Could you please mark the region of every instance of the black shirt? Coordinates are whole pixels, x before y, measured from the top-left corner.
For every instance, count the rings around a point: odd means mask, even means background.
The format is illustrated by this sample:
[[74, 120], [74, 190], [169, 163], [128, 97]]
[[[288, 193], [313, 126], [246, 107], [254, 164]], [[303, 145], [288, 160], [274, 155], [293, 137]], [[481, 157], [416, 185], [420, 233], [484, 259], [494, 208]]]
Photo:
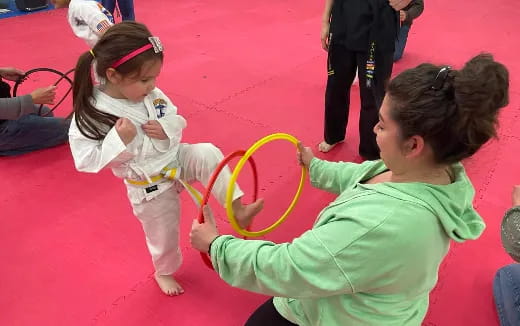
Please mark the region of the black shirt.
[[399, 27], [399, 13], [390, 6], [387, 0], [334, 0], [331, 15], [331, 22], [330, 31], [332, 35], [331, 42], [335, 42], [343, 44], [348, 50], [368, 52], [369, 45], [372, 40], [376, 40], [376, 51], [381, 52], [394, 52], [395, 40]]

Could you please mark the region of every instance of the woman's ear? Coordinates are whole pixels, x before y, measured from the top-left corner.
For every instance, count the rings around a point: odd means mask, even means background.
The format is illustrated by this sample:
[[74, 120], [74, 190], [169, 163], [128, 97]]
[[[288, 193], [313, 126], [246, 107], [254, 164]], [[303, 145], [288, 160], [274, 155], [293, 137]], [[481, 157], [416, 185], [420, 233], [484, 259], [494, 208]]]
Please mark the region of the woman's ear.
[[122, 76], [113, 68], [108, 68], [106, 71], [106, 77], [109, 82], [113, 84], [117, 84], [122, 80]]
[[420, 155], [424, 152], [425, 148], [425, 145], [424, 138], [420, 136], [416, 135], [409, 138], [405, 143], [404, 152], [405, 150], [405, 155], [410, 158], [412, 158], [416, 157]]

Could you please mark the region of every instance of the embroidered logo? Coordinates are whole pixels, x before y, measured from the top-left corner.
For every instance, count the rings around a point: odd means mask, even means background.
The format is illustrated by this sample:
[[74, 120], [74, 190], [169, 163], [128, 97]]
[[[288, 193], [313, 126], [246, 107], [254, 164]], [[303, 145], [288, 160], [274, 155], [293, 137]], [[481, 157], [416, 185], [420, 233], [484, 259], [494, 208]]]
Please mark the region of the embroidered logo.
[[87, 25], [86, 22], [77, 18], [74, 19], [75, 21], [76, 26], [83, 26]]
[[164, 116], [166, 111], [167, 103], [164, 99], [158, 98], [153, 101], [153, 104], [156, 111], [157, 117], [160, 118]]

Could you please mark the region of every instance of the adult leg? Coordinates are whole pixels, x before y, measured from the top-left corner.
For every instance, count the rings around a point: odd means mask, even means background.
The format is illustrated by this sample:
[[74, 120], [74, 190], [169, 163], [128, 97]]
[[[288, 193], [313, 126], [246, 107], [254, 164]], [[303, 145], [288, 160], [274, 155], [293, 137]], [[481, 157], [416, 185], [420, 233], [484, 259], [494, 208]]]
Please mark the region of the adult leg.
[[324, 144], [320, 144], [320, 150], [325, 152], [330, 150], [331, 146], [344, 140], [348, 121], [350, 93], [350, 89], [356, 73], [356, 62], [355, 53], [346, 49], [343, 45], [332, 42], [329, 49], [328, 56], [328, 78], [326, 87], [325, 100]]
[[394, 62], [399, 60], [402, 58], [407, 41], [408, 33], [409, 35], [410, 26], [408, 25], [402, 25], [399, 30], [398, 36], [395, 42], [394, 61]]
[[359, 153], [363, 158], [370, 160], [380, 159], [379, 150], [376, 141], [376, 136], [373, 131], [374, 126], [377, 124], [378, 120], [379, 109], [385, 96], [385, 89], [391, 75], [393, 64], [393, 53], [376, 53], [375, 62], [375, 73], [371, 87], [367, 87], [366, 69], [367, 53], [361, 52], [357, 54], [357, 59], [359, 67], [361, 109], [360, 111], [359, 132], [360, 136]]
[[262, 305], [250, 316], [245, 325], [246, 326], [267, 326], [265, 325], [274, 326], [287, 326], [296, 325], [289, 321], [279, 314], [275, 307], [273, 303], [273, 299], [271, 298]]
[[178, 270], [182, 262], [182, 256], [179, 244], [179, 226], [180, 206], [178, 193], [171, 188], [151, 200], [143, 202], [139, 204], [133, 204], [134, 215], [139, 219], [146, 237], [146, 244], [151, 255], [155, 271], [155, 277], [162, 291], [168, 295], [177, 295], [183, 293], [183, 289], [175, 280], [171, 275]]
[[123, 21], [130, 20], [135, 20], [134, 4], [133, 0], [117, 0], [118, 6], [121, 12], [122, 18]]
[[16, 120], [12, 120], [4, 122], [2, 130], [0, 133], [0, 156], [9, 156], [22, 154], [37, 150], [56, 146], [64, 143], [68, 141], [68, 130], [70, 125], [70, 121], [62, 118], [48, 117], [43, 117], [36, 115], [30, 114]]
[[496, 274], [493, 284], [493, 291], [495, 303], [501, 326], [509, 326], [520, 325], [520, 264], [512, 264], [501, 268]]

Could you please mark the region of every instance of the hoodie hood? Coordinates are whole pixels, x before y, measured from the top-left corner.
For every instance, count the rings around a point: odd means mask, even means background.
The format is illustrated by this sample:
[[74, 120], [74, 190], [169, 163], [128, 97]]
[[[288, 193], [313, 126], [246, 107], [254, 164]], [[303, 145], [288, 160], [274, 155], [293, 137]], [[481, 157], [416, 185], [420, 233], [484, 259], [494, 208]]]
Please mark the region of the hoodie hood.
[[[473, 200], [475, 192], [462, 164], [458, 163], [451, 166], [454, 173], [455, 181], [448, 185], [437, 185], [422, 183], [393, 183], [391, 182], [376, 184], [374, 189], [381, 193], [398, 198], [403, 199], [403, 194], [408, 197], [407, 200], [420, 204], [434, 213], [442, 225], [447, 235], [456, 242], [460, 242], [477, 239], [482, 233], [485, 228], [485, 223], [473, 207]], [[384, 166], [383, 162], [379, 163]]]

